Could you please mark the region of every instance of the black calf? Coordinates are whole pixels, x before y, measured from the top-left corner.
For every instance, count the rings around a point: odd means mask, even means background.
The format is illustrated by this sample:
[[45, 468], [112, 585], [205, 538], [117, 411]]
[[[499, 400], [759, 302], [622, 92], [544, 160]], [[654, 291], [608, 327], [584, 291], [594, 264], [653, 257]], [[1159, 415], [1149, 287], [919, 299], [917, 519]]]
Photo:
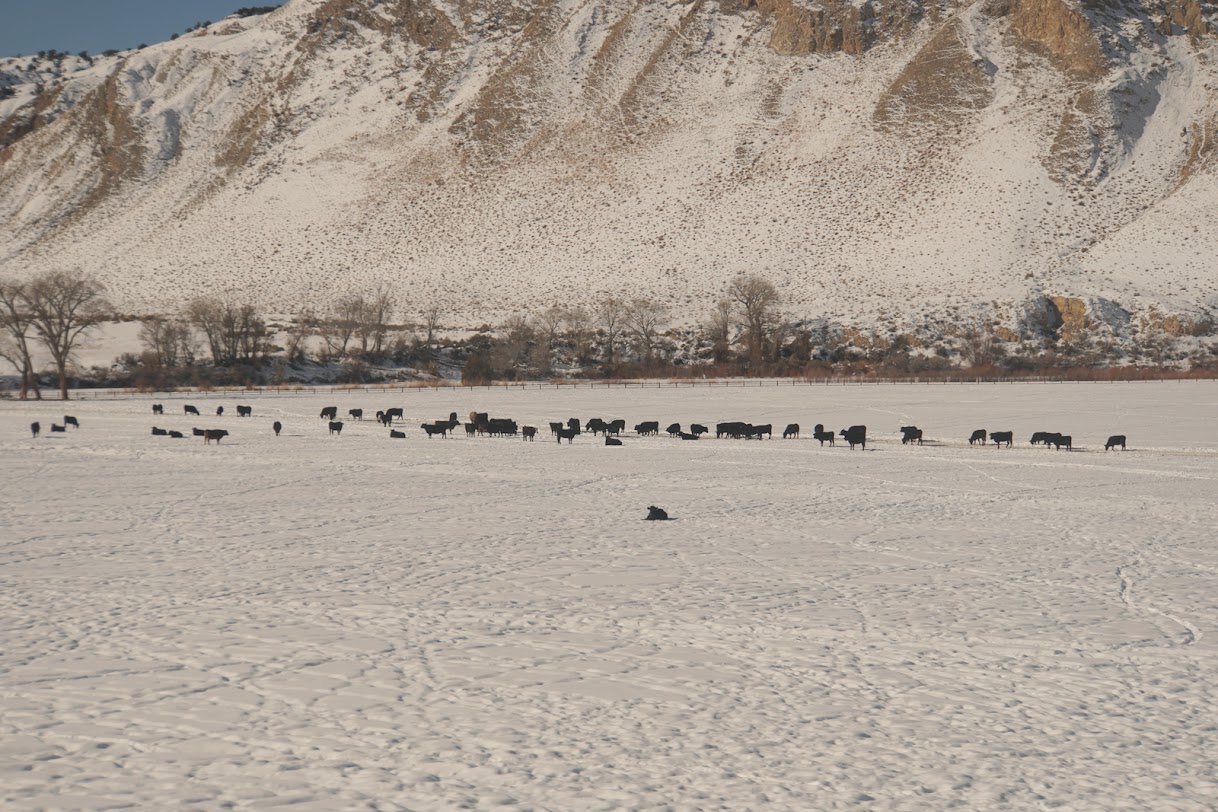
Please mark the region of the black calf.
[[902, 433], [902, 444], [911, 444], [915, 442], [920, 445], [924, 444], [922, 443], [923, 431], [915, 426], [904, 426], [899, 428]]
[[1002, 443], [1006, 443], [1009, 449], [1011, 447], [1013, 440], [1013, 431], [1004, 431], [1002, 432], [990, 432], [989, 437], [991, 441], [996, 444], [996, 447], [1000, 447]]
[[41, 429], [39, 422], [33, 422], [30, 427], [33, 437], [36, 438], [38, 437]]
[[831, 446], [834, 446], [836, 435], [831, 431], [824, 430], [823, 424], [815, 424], [813, 435], [814, 439], [819, 441], [822, 448], [825, 441], [829, 442]]
[[397, 439], [402, 439], [406, 438], [405, 432], [400, 431], [391, 429], [389, 434], [390, 438]]
[[219, 406], [216, 410], [216, 416], [222, 416], [224, 412], [224, 408], [223, 406]]
[[152, 404], [152, 414], [157, 415], [163, 414], [163, 404]]
[[605, 439], [605, 446], [622, 446], [623, 444], [622, 440], [614, 437], [606, 436]]

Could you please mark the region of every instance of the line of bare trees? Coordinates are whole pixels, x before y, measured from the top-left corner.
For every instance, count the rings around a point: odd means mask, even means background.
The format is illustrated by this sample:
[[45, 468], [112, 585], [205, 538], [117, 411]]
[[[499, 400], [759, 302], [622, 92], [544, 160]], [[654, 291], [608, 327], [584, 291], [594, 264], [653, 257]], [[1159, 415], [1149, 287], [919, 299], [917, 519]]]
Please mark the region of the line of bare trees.
[[37, 400], [42, 398], [33, 360], [32, 346], [35, 342], [43, 347], [51, 357], [57, 372], [60, 398], [68, 400], [67, 368], [83, 335], [111, 315], [105, 287], [100, 281], [81, 272], [57, 270], [45, 273], [26, 281], [0, 280], [0, 356], [16, 369], [20, 377], [19, 396], [24, 400], [32, 394]]

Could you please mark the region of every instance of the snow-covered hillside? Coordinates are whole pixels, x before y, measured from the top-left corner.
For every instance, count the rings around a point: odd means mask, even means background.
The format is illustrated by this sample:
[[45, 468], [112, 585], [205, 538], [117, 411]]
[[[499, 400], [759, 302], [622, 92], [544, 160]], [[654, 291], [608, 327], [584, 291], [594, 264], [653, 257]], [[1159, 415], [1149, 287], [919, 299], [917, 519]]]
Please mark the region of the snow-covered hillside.
[[687, 319], [700, 318], [735, 273], [756, 272], [774, 280], [797, 318], [955, 322], [992, 311], [1011, 324], [1052, 297], [1061, 317], [1113, 321], [1183, 314], [1185, 329], [1218, 305], [1218, 230], [1208, 221], [1218, 201], [1218, 76], [1215, 5], [1188, 0], [1086, 4], [1065, 0], [892, 3], [712, 0], [642, 4], [620, 0], [520, 0], [512, 2], [294, 0], [268, 15], [237, 18], [70, 73], [35, 97], [10, 60], [2, 70], [18, 94], [0, 109], [0, 271], [19, 276], [54, 266], [80, 267], [103, 276], [124, 311], [162, 311], [202, 292], [235, 294], [277, 312], [324, 306], [339, 293], [388, 281], [414, 304], [441, 300], [455, 322], [479, 324], [547, 304], [590, 302], [606, 294], [659, 297]]

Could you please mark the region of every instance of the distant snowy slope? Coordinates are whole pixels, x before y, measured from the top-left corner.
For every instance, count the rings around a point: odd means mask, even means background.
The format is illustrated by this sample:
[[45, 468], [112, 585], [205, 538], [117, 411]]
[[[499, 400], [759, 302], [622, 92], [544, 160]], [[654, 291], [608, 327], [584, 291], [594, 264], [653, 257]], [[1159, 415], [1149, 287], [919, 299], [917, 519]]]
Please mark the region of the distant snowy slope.
[[879, 317], [953, 319], [988, 308], [1011, 315], [1046, 296], [1078, 299], [1096, 313], [1109, 303], [1134, 313], [1155, 309], [1199, 318], [1218, 305], [1215, 165], [1218, 141], [1218, 11], [1212, 2], [1120, 0], [1083, 6], [1062, 0], [946, 2], [727, 0], [642, 4], [625, 0], [524, 0], [509, 2], [294, 0], [268, 15], [227, 19], [187, 36], [64, 73], [35, 96], [19, 60], [0, 62], [0, 80], [15, 90], [0, 106], [0, 272], [21, 275], [52, 266], [84, 267], [104, 277], [125, 310], [145, 312], [168, 309], [201, 292], [236, 293], [278, 313], [327, 303], [336, 293], [388, 281], [419, 304], [439, 297], [454, 319], [476, 324], [552, 303], [586, 303], [607, 294], [661, 297], [688, 318], [699, 318], [735, 273], [761, 272], [781, 287], [793, 315], [865, 322]]

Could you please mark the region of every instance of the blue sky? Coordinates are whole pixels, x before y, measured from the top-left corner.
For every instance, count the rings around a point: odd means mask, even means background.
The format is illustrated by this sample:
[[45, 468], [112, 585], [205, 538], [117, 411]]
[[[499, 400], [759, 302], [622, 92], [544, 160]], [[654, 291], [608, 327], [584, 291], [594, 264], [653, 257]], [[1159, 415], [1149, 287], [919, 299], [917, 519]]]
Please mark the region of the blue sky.
[[50, 49], [76, 53], [82, 50], [97, 53], [110, 48], [121, 49], [163, 41], [197, 22], [218, 20], [240, 7], [282, 4], [282, 0], [0, 0], [0, 56], [27, 55]]

